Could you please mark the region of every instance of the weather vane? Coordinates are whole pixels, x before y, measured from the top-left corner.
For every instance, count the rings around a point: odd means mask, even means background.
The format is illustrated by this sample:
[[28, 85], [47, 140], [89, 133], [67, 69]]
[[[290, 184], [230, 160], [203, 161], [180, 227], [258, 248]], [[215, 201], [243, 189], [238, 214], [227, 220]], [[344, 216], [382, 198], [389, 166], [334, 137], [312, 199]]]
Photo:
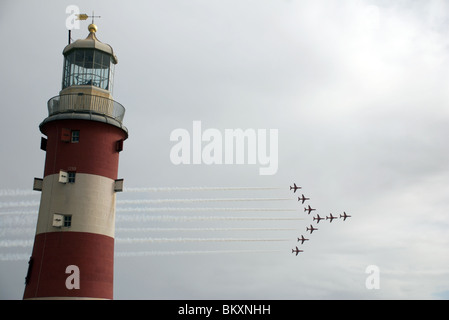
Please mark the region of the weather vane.
[[[77, 20], [87, 20], [88, 18], [92, 18], [92, 25], [94, 25], [96, 32], [96, 27], [94, 24], [94, 18], [101, 18], [101, 16], [96, 16], [94, 15], [94, 11], [92, 11], [92, 15], [90, 16], [84, 13], [82, 14], [75, 14]], [[72, 40], [71, 35], [71, 29], [69, 29], [68, 32], [68, 44], [70, 44]]]
[[94, 18], [101, 18], [101, 16], [96, 16], [94, 15], [94, 11], [92, 11], [92, 15], [91, 16], [88, 16], [88, 15], [84, 13], [85, 14], [76, 14], [76, 15], [79, 21], [80, 20], [86, 20], [90, 17], [92, 18], [92, 24], [94, 24]]

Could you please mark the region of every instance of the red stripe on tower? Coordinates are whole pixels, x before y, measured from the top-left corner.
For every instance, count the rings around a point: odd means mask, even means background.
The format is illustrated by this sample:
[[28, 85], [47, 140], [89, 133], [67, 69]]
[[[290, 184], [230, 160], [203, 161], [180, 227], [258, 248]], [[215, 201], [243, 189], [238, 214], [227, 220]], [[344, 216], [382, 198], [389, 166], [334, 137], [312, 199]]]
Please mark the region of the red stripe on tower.
[[[117, 179], [119, 156], [118, 146], [120, 141], [126, 138], [125, 132], [120, 128], [104, 123], [94, 122], [87, 120], [61, 120], [46, 123], [41, 126], [41, 130], [47, 137], [47, 156], [46, 156], [44, 177], [53, 174], [59, 174], [60, 170], [73, 171], [77, 173], [86, 173], [99, 175], [113, 179]], [[64, 132], [69, 132], [70, 138], [72, 135], [76, 136], [76, 142], [62, 140], [61, 137]]]
[[118, 61], [109, 45], [100, 42], [96, 37], [97, 26], [90, 24], [88, 37], [68, 45], [64, 50], [64, 67], [62, 89], [59, 95], [49, 100], [48, 105], [49, 116], [41, 123], [40, 130], [45, 136], [40, 147], [46, 151], [44, 179], [36, 179], [35, 190], [42, 190], [35, 240], [27, 274], [24, 299], [113, 299], [114, 238], [115, 222], [115, 192], [121, 190], [121, 180], [117, 180], [119, 153], [123, 147], [123, 142], [128, 136], [128, 131], [122, 124], [125, 108], [111, 98], [114, 66]]

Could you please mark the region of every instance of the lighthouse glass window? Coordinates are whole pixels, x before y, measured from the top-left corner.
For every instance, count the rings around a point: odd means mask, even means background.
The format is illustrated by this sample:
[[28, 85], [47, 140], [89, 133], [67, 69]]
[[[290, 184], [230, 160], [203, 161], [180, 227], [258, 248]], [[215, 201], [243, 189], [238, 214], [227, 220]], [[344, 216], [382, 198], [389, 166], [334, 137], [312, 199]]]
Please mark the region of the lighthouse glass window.
[[69, 171], [68, 174], [68, 183], [75, 183], [76, 172], [72, 171]]
[[71, 133], [71, 143], [77, 143], [79, 142], [80, 132], [79, 130], [72, 130]]
[[71, 227], [72, 220], [72, 216], [70, 215], [64, 215], [64, 219], [63, 224], [64, 227]]
[[112, 92], [112, 84], [114, 64], [111, 61], [111, 56], [104, 52], [92, 49], [75, 49], [65, 56], [63, 80], [62, 88], [78, 85], [92, 85]]

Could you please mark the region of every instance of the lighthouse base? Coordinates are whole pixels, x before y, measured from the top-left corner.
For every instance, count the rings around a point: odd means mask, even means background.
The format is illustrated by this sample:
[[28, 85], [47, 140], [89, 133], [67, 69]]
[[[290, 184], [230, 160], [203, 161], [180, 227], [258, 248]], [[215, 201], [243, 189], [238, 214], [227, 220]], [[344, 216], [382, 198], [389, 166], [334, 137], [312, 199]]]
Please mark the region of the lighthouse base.
[[113, 272], [114, 250], [114, 238], [99, 234], [80, 232], [52, 232], [37, 234], [35, 240], [25, 287], [24, 299], [113, 299]]

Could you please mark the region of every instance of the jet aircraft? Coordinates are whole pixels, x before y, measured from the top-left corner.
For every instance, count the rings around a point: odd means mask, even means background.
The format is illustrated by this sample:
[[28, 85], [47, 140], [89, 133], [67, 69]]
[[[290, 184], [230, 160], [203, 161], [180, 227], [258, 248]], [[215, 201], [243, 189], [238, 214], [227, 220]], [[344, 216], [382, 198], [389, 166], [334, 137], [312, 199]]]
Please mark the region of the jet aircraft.
[[302, 203], [303, 205], [306, 200], [310, 200], [310, 198], [306, 198], [303, 193], [302, 196], [303, 197], [298, 197], [298, 201], [302, 201]]
[[315, 228], [311, 225], [310, 224], [310, 228], [306, 227], [306, 231], [309, 231], [310, 229], [310, 234], [314, 233], [312, 232], [319, 229]]
[[296, 245], [296, 249], [292, 249], [292, 253], [295, 253], [296, 251], [296, 256], [297, 256], [299, 252], [303, 252], [303, 250], [299, 250], [297, 246]]
[[308, 207], [309, 208], [304, 208], [305, 213], [307, 210], [308, 212], [309, 215], [311, 211], [316, 210], [316, 209], [311, 208], [310, 204]]
[[341, 217], [340, 218], [344, 217], [343, 218], [344, 220], [342, 221], [345, 221], [347, 217], [351, 217], [352, 216], [348, 215], [344, 212], [344, 214], [339, 216]]
[[303, 244], [305, 240], [306, 241], [310, 240], [303, 237], [305, 236], [301, 235], [301, 238], [298, 238], [298, 243], [300, 240], [302, 245]]
[[333, 219], [337, 219], [339, 217], [336, 217], [332, 216], [332, 213], [330, 213], [330, 217], [326, 216], [326, 220], [330, 219], [330, 222], [334, 221], [333, 220]]
[[322, 218], [318, 215], [320, 214], [317, 214], [317, 217], [313, 217], [314, 222], [316, 219], [318, 224], [320, 221], [320, 220], [324, 220], [326, 218]]
[[290, 186], [290, 190], [295, 190], [293, 192], [295, 193], [297, 189], [301, 189], [301, 187], [296, 186], [296, 183], [294, 183], [294, 186]]

